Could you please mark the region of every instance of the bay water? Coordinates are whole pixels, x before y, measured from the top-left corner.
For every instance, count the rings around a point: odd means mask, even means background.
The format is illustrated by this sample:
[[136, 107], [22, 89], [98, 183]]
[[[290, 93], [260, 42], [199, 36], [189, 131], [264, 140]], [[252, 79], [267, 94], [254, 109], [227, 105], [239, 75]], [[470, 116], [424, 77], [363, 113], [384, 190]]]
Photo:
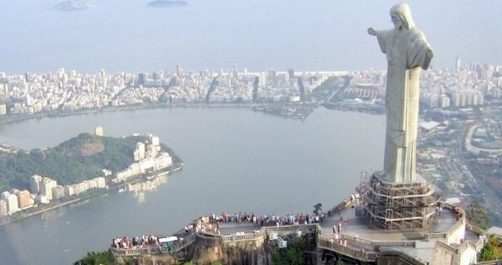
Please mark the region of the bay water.
[[93, 132], [96, 126], [103, 126], [105, 135], [118, 137], [135, 133], [159, 135], [161, 141], [173, 149], [184, 162], [184, 169], [167, 177], [167, 182], [150, 191], [114, 193], [96, 197], [77, 205], [64, 207], [0, 227], [0, 250], [1, 264], [70, 264], [90, 251], [107, 249], [113, 237], [152, 234], [166, 235], [175, 232], [194, 219], [205, 214], [228, 212], [253, 212], [261, 214], [311, 213], [314, 205], [320, 201], [327, 210], [352, 192], [360, 180], [361, 171], [380, 168], [383, 160], [384, 132], [385, 123], [384, 116], [318, 109], [304, 122], [272, 116], [241, 108], [167, 108], [144, 110], [122, 111], [28, 120], [0, 127], [0, 143], [26, 149], [52, 147], [82, 132]]

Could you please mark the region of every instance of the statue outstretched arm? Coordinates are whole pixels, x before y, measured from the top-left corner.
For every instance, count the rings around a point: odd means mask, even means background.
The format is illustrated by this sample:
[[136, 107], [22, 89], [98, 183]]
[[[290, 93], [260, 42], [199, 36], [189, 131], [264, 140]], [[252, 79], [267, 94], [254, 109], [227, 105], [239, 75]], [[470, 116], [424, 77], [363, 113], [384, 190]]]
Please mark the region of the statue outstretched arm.
[[367, 29], [368, 34], [372, 36], [376, 36], [380, 47], [381, 51], [386, 54], [389, 49], [391, 45], [391, 36], [394, 31], [395, 30], [377, 30], [372, 27], [371, 27]]

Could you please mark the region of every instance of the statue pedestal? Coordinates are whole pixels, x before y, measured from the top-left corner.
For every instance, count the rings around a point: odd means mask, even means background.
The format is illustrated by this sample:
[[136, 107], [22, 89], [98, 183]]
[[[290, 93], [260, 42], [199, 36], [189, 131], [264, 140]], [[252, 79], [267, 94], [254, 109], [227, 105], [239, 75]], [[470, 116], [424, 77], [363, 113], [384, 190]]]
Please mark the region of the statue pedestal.
[[416, 181], [410, 182], [393, 182], [381, 172], [376, 172], [371, 177], [369, 181], [362, 186], [361, 194], [363, 203], [358, 206], [357, 213], [358, 217], [366, 221], [369, 227], [388, 230], [397, 230], [401, 231], [422, 230], [428, 227], [430, 219], [439, 203], [439, 194], [422, 179], [418, 175]]

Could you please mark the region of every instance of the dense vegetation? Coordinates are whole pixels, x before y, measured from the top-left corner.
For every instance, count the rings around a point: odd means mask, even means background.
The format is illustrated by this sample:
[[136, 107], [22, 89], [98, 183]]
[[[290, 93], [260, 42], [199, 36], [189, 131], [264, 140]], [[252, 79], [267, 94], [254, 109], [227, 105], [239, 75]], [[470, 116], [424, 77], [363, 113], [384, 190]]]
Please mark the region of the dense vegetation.
[[487, 261], [498, 260], [502, 259], [502, 240], [497, 237], [493, 236], [489, 238], [488, 242], [483, 249], [480, 255], [480, 261]]
[[101, 137], [87, 133], [83, 133], [53, 148], [43, 149], [34, 149], [29, 152], [24, 151], [20, 151], [15, 154], [0, 154], [0, 191], [6, 190], [10, 188], [27, 189], [29, 188], [31, 176], [35, 174], [52, 178], [64, 185], [77, 183], [87, 179], [91, 179], [103, 175], [102, 169], [109, 169], [115, 172], [123, 169], [133, 162], [133, 153], [137, 142], [146, 140], [147, 138], [143, 136], [131, 136], [123, 138]]
[[[196, 265], [196, 263], [192, 261], [188, 261], [188, 262], [183, 263], [183, 265]], [[211, 263], [211, 265], [222, 265], [224, 264], [218, 261], [215, 262]]]
[[482, 229], [488, 229], [490, 225], [490, 221], [489, 216], [487, 212], [487, 209], [482, 205], [480, 201], [475, 200], [467, 207], [466, 212], [466, 216], [470, 223], [473, 225]]
[[306, 264], [305, 262], [305, 258], [303, 254], [303, 249], [295, 245], [294, 246], [283, 249], [278, 250], [277, 252], [272, 255], [272, 264], [277, 265], [287, 264], [296, 265], [301, 265]]
[[306, 265], [315, 264], [315, 257], [307, 253], [315, 253], [316, 247], [316, 240], [315, 235], [308, 234], [303, 236], [299, 237], [293, 235], [286, 238], [288, 244], [287, 248], [277, 249], [273, 250], [271, 256], [272, 264], [277, 265], [289, 264], [290, 265]]
[[73, 264], [77, 265], [113, 265], [117, 264], [114, 261], [112, 254], [108, 251], [105, 251], [101, 252], [93, 252], [87, 253], [87, 256], [78, 261], [77, 261]]

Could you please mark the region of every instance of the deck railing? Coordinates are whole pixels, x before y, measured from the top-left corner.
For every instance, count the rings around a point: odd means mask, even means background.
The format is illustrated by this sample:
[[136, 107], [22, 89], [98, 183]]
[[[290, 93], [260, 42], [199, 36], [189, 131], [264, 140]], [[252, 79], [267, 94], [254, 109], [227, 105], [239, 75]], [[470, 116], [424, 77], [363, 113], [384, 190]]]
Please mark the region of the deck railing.
[[188, 246], [194, 242], [196, 238], [195, 234], [192, 234], [188, 236], [182, 239], [184, 240], [180, 243], [182, 244], [177, 245], [174, 251], [175, 252], [177, 252], [183, 249]]
[[403, 252], [390, 250], [386, 250], [381, 253], [382, 256], [397, 256], [406, 261], [406, 264], [419, 265], [429, 264], [422, 261], [416, 259]]
[[363, 249], [358, 249], [351, 247], [342, 245], [334, 241], [331, 241], [323, 238], [318, 240], [318, 248], [330, 250], [344, 255], [355, 259], [367, 262], [372, 262], [376, 261], [378, 253], [373, 251], [366, 251]]
[[376, 247], [415, 247], [416, 242], [414, 241], [403, 241], [405, 240], [399, 241], [374, 241], [367, 239], [347, 235], [343, 235], [343, 238], [348, 240], [348, 242], [352, 243], [352, 244], [375, 248]]
[[110, 249], [114, 257], [123, 256], [129, 256], [152, 255], [157, 255], [171, 253], [175, 253], [183, 249], [193, 243], [196, 239], [194, 234], [187, 236], [180, 241], [175, 244], [173, 248], [167, 248], [161, 245], [159, 246], [144, 246], [132, 248], [117, 248], [111, 247]]
[[124, 248], [113, 248], [112, 246], [111, 251], [114, 257], [121, 256], [137, 256], [144, 255], [161, 254], [162, 250], [158, 247], [148, 247], [132, 248], [128, 249]]
[[262, 231], [255, 233], [250, 233], [237, 235], [235, 234], [231, 235], [223, 236], [222, 237], [223, 242], [229, 242], [244, 241], [251, 240], [262, 239], [266, 236], [265, 235]]

